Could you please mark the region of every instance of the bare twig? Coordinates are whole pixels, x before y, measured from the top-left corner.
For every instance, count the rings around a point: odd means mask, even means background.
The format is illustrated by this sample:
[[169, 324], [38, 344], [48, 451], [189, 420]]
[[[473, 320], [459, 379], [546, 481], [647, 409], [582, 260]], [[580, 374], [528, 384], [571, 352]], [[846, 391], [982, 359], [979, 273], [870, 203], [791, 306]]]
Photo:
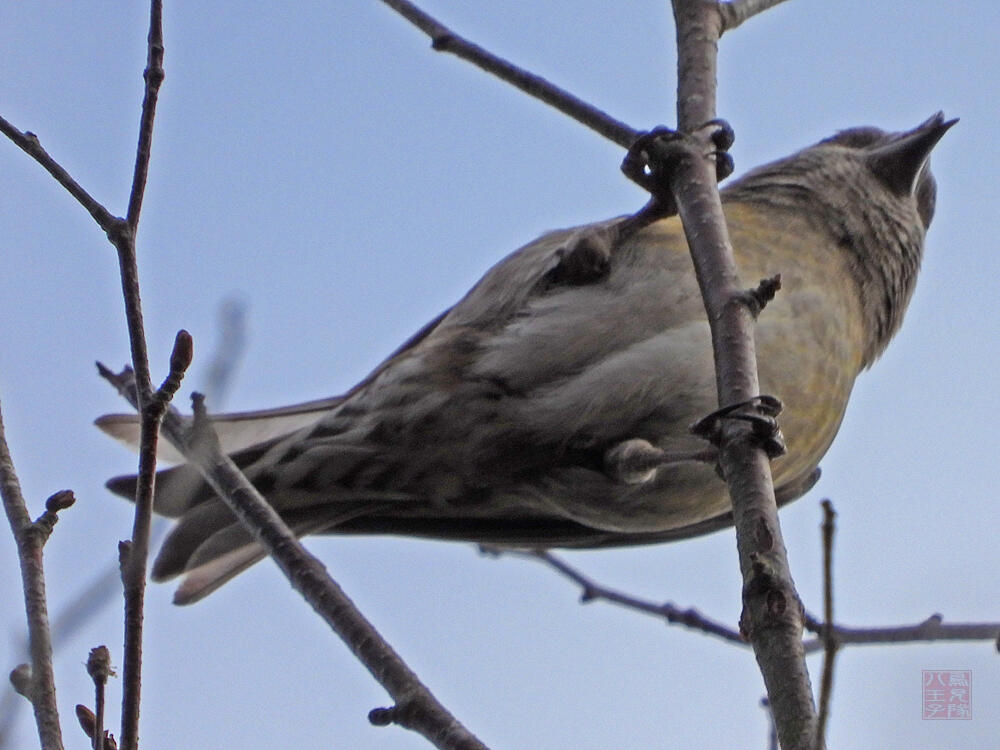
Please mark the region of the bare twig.
[[[487, 554], [498, 556], [512, 556], [540, 561], [580, 586], [582, 604], [599, 599], [649, 615], [663, 618], [669, 623], [680, 624], [720, 638], [735, 645], [749, 647], [747, 641], [737, 632], [705, 616], [693, 609], [681, 609], [673, 606], [643, 599], [614, 589], [598, 582], [549, 552], [541, 551], [520, 551], [483, 545], [481, 549]], [[965, 623], [943, 624], [941, 615], [936, 614], [921, 623], [877, 628], [859, 628], [834, 624], [830, 630], [839, 647], [896, 643], [956, 641], [991, 641], [1000, 637], [1000, 623]], [[804, 641], [803, 647], [806, 654], [824, 649], [824, 637]], [[806, 614], [806, 628], [818, 633], [823, 632], [824, 624]]]
[[[1000, 623], [956, 623], [944, 624], [941, 614], [935, 614], [915, 625], [868, 628], [862, 628], [843, 626], [835, 626], [832, 631], [840, 649], [851, 645], [876, 645], [890, 643], [899, 644], [921, 642], [996, 640], [1000, 635]], [[824, 638], [817, 638], [804, 642], [804, 648], [807, 653], [812, 653], [825, 648]]]
[[131, 543], [120, 546], [125, 602], [125, 635], [123, 653], [123, 691], [120, 737], [123, 750], [136, 750], [138, 743], [138, 727], [141, 692], [142, 628], [145, 589], [159, 425], [168, 403], [190, 361], [191, 336], [178, 334], [171, 360], [171, 374], [157, 393], [153, 394], [139, 292], [135, 240], [151, 154], [150, 150], [158, 91], [163, 79], [162, 3], [158, 0], [150, 2], [150, 20], [147, 41], [147, 66], [144, 72], [144, 92], [136, 159], [126, 221], [108, 235], [117, 250], [131, 352], [136, 379], [136, 393], [141, 421], [141, 433], [135, 513]]
[[[123, 665], [123, 688], [121, 740], [123, 750], [134, 750], [137, 746], [141, 683], [142, 633], [143, 608], [155, 479], [156, 449], [161, 421], [192, 359], [192, 339], [183, 329], [177, 334], [171, 356], [169, 375], [146, 403], [139, 402], [141, 387], [136, 387], [137, 402], [141, 408], [141, 436], [136, 509], [131, 542], [120, 546], [121, 567], [125, 593], [125, 639]], [[136, 286], [135, 306], [138, 311], [138, 287]], [[131, 274], [123, 270], [123, 276]]]
[[139, 137], [131, 190], [126, 220], [133, 233], [137, 227], [145, 189], [151, 152], [152, 135], [159, 89], [164, 77], [163, 61], [164, 55], [162, 24], [162, 0], [153, 0], [151, 4], [150, 23], [147, 41], [147, 64], [144, 74], [144, 97], [141, 112]]
[[816, 734], [816, 748], [823, 748], [831, 698], [834, 666], [838, 645], [834, 632], [832, 565], [833, 540], [835, 531], [835, 519], [836, 515], [831, 502], [827, 499], [822, 502], [824, 518], [822, 525], [823, 568], [824, 596], [824, 620], [822, 632], [822, 639], [824, 646], [824, 660], [822, 674]]
[[[114, 596], [118, 596], [121, 588], [120, 562], [114, 559], [66, 602], [62, 603], [51, 617], [50, 629], [53, 648], [56, 654], [70, 637], [79, 632], [82, 626], [106, 606]], [[218, 346], [210, 361], [205, 378], [205, 390], [221, 401], [229, 389], [245, 343], [245, 309], [242, 304], [229, 300], [223, 303], [220, 312], [220, 332]], [[18, 710], [23, 704], [19, 699], [11, 700], [14, 693], [9, 691], [0, 696], [0, 748], [5, 747], [5, 740]], [[167, 527], [166, 520], [154, 518], [150, 538], [150, 547], [155, 546], [158, 538]], [[25, 633], [23, 647], [18, 651], [28, 654], [28, 639]], [[134, 391], [134, 383], [129, 387]]]
[[431, 38], [433, 49], [454, 54], [520, 89], [531, 96], [544, 102], [623, 147], [629, 147], [638, 134], [636, 130], [539, 76], [531, 73], [465, 39], [407, 0], [381, 0], [396, 11]]
[[620, 605], [629, 609], [663, 619], [670, 624], [678, 624], [720, 638], [725, 641], [745, 646], [746, 642], [738, 632], [706, 617], [693, 608], [680, 608], [668, 602], [662, 603], [641, 599], [600, 584], [568, 564], [560, 558], [547, 551], [539, 550], [523, 551], [489, 547], [481, 547], [485, 553], [500, 556], [511, 556], [540, 561], [575, 583], [581, 588], [581, 603], [601, 600]]
[[75, 181], [46, 151], [35, 134], [28, 131], [22, 132], [2, 117], [0, 117], [0, 131], [41, 165], [47, 171], [86, 209], [105, 232], [109, 232], [122, 220], [114, 216]]
[[91, 736], [93, 750], [104, 750], [106, 732], [104, 728], [105, 698], [105, 687], [109, 676], [113, 673], [110, 662], [110, 653], [106, 646], [101, 645], [92, 649], [88, 657], [87, 670], [95, 685], [95, 704], [93, 732]]
[[37, 161], [86, 208], [117, 249], [139, 409], [142, 422], [142, 448], [139, 460], [135, 518], [132, 541], [120, 547], [125, 595], [125, 645], [123, 658], [122, 746], [128, 750], [135, 750], [137, 741], [141, 668], [142, 615], [155, 468], [155, 449], [158, 433], [158, 424], [166, 404], [164, 398], [170, 389], [164, 387], [154, 399], [139, 294], [135, 239], [148, 171], [153, 127], [158, 91], [163, 79], [162, 5], [160, 0], [151, 0], [144, 94], [136, 159], [126, 220], [116, 217], [84, 190], [42, 147], [33, 133], [23, 133], [0, 117], [0, 130]]
[[21, 685], [20, 693], [27, 688], [34, 711], [41, 747], [45, 750], [62, 750], [63, 746], [57, 705], [47, 607], [43, 563], [43, 546], [56, 520], [58, 510], [72, 503], [72, 494], [65, 491], [52, 496], [46, 504], [46, 514], [36, 523], [32, 522], [25, 503], [6, 439], [2, 417], [0, 413], [0, 495], [15, 539], [20, 564], [31, 655], [30, 681]]
[[[202, 474], [204, 478], [268, 552], [292, 584], [337, 634], [395, 701], [394, 707], [374, 709], [368, 717], [376, 726], [394, 723], [420, 733], [436, 747], [454, 750], [485, 750], [486, 746], [445, 709], [330, 576], [321, 562], [307, 551], [277, 513], [221, 450], [199, 396], [195, 399], [196, 417], [193, 429], [187, 429], [185, 420], [171, 409], [162, 426], [163, 433]], [[135, 406], [134, 390], [129, 387], [132, 374], [127, 370], [118, 376], [100, 364], [101, 374]]]
[[[725, 419], [720, 436], [720, 464], [730, 489], [744, 589], [744, 611], [741, 628], [751, 640], [766, 686], [781, 746], [787, 750], [813, 750], [816, 718], [802, 644], [802, 623], [799, 600], [793, 585], [778, 520], [769, 463], [764, 450], [753, 441], [749, 424]], [[740, 285], [716, 183], [715, 165], [693, 150], [693, 158], [680, 158], [669, 185], [682, 219], [711, 329], [720, 406], [744, 402], [759, 396], [752, 315]], [[717, 45], [724, 24], [717, 4], [699, 0], [673, 0], [678, 50], [678, 130], [690, 134], [715, 118]]]
[[734, 29], [753, 16], [763, 12], [785, 0], [729, 0], [719, 3], [719, 12], [721, 16], [723, 25], [720, 33]]

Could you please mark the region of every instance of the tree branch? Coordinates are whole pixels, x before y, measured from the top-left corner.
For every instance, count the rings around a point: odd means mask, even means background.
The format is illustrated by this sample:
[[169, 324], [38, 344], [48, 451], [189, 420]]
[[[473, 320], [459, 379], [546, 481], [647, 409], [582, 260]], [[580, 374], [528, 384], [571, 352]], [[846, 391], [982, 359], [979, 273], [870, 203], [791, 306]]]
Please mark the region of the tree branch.
[[[750, 646], [739, 633], [703, 615], [692, 608], [682, 609], [670, 604], [647, 600], [612, 588], [595, 580], [547, 551], [521, 551], [498, 548], [482, 545], [481, 549], [485, 554], [530, 559], [543, 563], [578, 585], [581, 590], [581, 604], [601, 600], [610, 602], [628, 609], [663, 619], [672, 624], [680, 624], [742, 647]], [[1000, 623], [964, 623], [944, 624], [942, 616], [936, 613], [921, 623], [873, 628], [862, 628], [833, 624], [829, 631], [836, 641], [839, 649], [849, 646], [951, 641], [996, 641], [1000, 636]], [[826, 648], [826, 639], [821, 637], [803, 641], [803, 649], [807, 655]], [[824, 623], [807, 615], [805, 619], [807, 628], [816, 632], [824, 632]]]
[[824, 620], [822, 631], [822, 639], [824, 646], [824, 660], [821, 681], [819, 707], [816, 735], [816, 744], [818, 748], [823, 746], [831, 701], [834, 666], [838, 645], [833, 629], [834, 618], [833, 609], [833, 570], [832, 557], [836, 514], [830, 501], [825, 499], [822, 503], [824, 518], [822, 525]]
[[33, 134], [21, 132], [0, 117], [0, 130], [37, 161], [87, 209], [117, 250], [135, 380], [136, 397], [141, 421], [141, 446], [138, 471], [135, 517], [131, 542], [120, 545], [120, 558], [125, 595], [125, 643], [123, 657], [123, 691], [121, 740], [123, 750], [135, 750], [137, 744], [141, 672], [142, 625], [145, 586], [159, 422], [185, 368], [174, 369], [185, 349], [190, 349], [190, 338], [184, 331], [176, 341], [170, 376], [158, 392], [153, 391], [140, 301], [135, 240], [149, 166], [155, 109], [163, 74], [162, 4], [160, 0], [151, 0], [144, 93], [136, 160], [126, 220], [116, 217], [94, 199], [47, 154]]
[[405, 18], [431, 38], [433, 50], [452, 53], [553, 107], [612, 141], [626, 148], [630, 146], [638, 134], [636, 130], [539, 76], [531, 73], [465, 39], [407, 0], [381, 0], [387, 5]]
[[[395, 701], [394, 707], [374, 709], [368, 716], [375, 725], [397, 724], [419, 733], [436, 747], [451, 750], [486, 750], [486, 746], [450, 714], [367, 619], [357, 609], [353, 602], [330, 576], [320, 561], [307, 551], [277, 513], [221, 449], [203, 409], [203, 402], [197, 398], [195, 426], [189, 429], [184, 419], [172, 409], [163, 421], [162, 434], [194, 465], [217, 494], [264, 547], [295, 588], [343, 641]], [[127, 370], [117, 375], [99, 364], [101, 375], [135, 406], [134, 391], [130, 384], [132, 373]]]
[[47, 501], [45, 513], [36, 524], [32, 522], [25, 503], [6, 439], [2, 416], [0, 412], [0, 495], [15, 539], [20, 564], [31, 659], [30, 678], [21, 669], [21, 693], [26, 688], [33, 707], [42, 750], [62, 750], [63, 746], [58, 712], [47, 607], [43, 562], [43, 546], [57, 519], [57, 511], [73, 503], [72, 493], [65, 491], [55, 494]]
[[[131, 542], [120, 543], [119, 551], [125, 600], [125, 636], [123, 662], [123, 687], [121, 743], [122, 750], [135, 750], [138, 743], [138, 726], [141, 691], [142, 636], [144, 600], [155, 482], [156, 452], [160, 426], [167, 408], [192, 360], [193, 346], [190, 335], [184, 329], [177, 334], [170, 360], [169, 374], [162, 384], [144, 404], [140, 399], [141, 387], [135, 387], [137, 402], [141, 407], [140, 444], [136, 506]], [[139, 306], [137, 282], [135, 288], [134, 308], [140, 316], [138, 333], [144, 342]], [[137, 270], [134, 265], [129, 270], [122, 266], [123, 276], [130, 276], [137, 280]], [[134, 263], [134, 244], [132, 255]]]
[[37, 136], [29, 131], [22, 132], [4, 118], [0, 116], [0, 131], [25, 152], [34, 159], [88, 211], [100, 227], [106, 232], [110, 232], [115, 225], [123, 220], [114, 216], [73, 179], [66, 170], [53, 159], [42, 146]]
[[[833, 627], [832, 632], [841, 649], [849, 645], [873, 645], [889, 643], [905, 643], [922, 642], [995, 640], [1000, 637], [1000, 623], [956, 623], [944, 624], [942, 615], [934, 614], [925, 620], [914, 625], [867, 628], [850, 627], [840, 625]], [[806, 653], [812, 653], [825, 648], [825, 642], [822, 637], [805, 641], [804, 646]]]
[[141, 112], [139, 137], [131, 190], [126, 220], [128, 225], [134, 233], [137, 227], [145, 189], [151, 152], [152, 135], [159, 89], [164, 77], [163, 61], [164, 55], [162, 24], [162, 0], [151, 0], [150, 24], [147, 40], [147, 66], [144, 72], [144, 98]]
[[109, 676], [113, 674], [110, 659], [110, 653], [106, 646], [101, 645], [92, 649], [88, 657], [87, 670], [95, 685], [95, 699], [94, 724], [91, 736], [93, 750], [104, 750], [107, 739], [107, 733], [104, 728], [105, 698], [105, 687]]
[[[794, 588], [779, 525], [768, 459], [763, 449], [753, 439], [751, 426], [742, 420], [723, 420], [720, 426], [720, 465], [730, 489], [744, 589], [744, 612], [740, 626], [752, 643], [766, 686], [781, 746], [787, 750], [814, 750], [816, 718], [802, 643], [802, 621], [799, 599]], [[753, 315], [742, 292], [716, 184], [715, 168], [708, 158], [696, 154], [678, 160], [670, 185], [685, 230], [711, 329], [720, 407], [756, 398], [759, 394], [753, 331]], [[691, 134], [716, 117], [716, 72], [718, 39], [724, 27], [718, 4], [696, 0], [673, 0], [678, 46], [678, 130]]]
[[682, 609], [668, 602], [660, 603], [642, 599], [605, 586], [595, 581], [550, 552], [542, 550], [523, 551], [482, 546], [483, 553], [498, 556], [510, 556], [539, 561], [578, 585], [581, 590], [581, 603], [603, 600], [612, 603], [665, 620], [668, 624], [678, 624], [741, 646], [748, 645], [740, 633], [706, 617], [693, 608]]

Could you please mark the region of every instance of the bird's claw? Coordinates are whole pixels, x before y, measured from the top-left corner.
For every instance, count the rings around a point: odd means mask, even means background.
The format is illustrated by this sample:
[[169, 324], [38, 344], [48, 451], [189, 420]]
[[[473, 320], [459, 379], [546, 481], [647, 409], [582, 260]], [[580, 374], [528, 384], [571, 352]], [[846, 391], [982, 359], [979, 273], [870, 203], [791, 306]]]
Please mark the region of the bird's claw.
[[698, 128], [689, 136], [665, 126], [659, 126], [647, 132], [641, 133], [631, 145], [621, 166], [624, 174], [649, 192], [658, 200], [667, 205], [673, 205], [673, 198], [668, 185], [670, 174], [676, 162], [685, 152], [685, 140], [693, 136], [698, 143], [710, 142], [715, 148], [707, 153], [715, 158], [716, 177], [719, 182], [733, 173], [734, 163], [728, 151], [735, 139], [735, 133], [727, 121], [718, 118], [709, 121]]
[[696, 132], [708, 131], [708, 139], [716, 148], [710, 154], [715, 157], [716, 171], [716, 179], [720, 182], [732, 174], [735, 167], [733, 159], [728, 152], [735, 140], [735, 132], [729, 123], [721, 118], [715, 118], [702, 125]]
[[718, 446], [721, 436], [721, 422], [725, 419], [737, 419], [750, 423], [752, 430], [752, 435], [757, 445], [763, 449], [771, 460], [786, 453], [786, 447], [776, 419], [782, 408], [781, 401], [775, 397], [767, 395], [761, 395], [750, 399], [718, 409], [693, 424], [690, 429], [692, 433], [701, 437]]

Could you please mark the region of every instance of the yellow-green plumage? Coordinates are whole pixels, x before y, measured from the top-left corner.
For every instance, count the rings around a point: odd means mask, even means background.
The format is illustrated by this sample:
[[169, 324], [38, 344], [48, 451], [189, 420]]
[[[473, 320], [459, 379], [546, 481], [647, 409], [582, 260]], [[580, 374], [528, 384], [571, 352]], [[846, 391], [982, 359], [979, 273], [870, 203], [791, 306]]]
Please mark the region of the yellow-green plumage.
[[[252, 481], [298, 533], [387, 533], [516, 545], [593, 547], [666, 541], [703, 533], [728, 524], [729, 498], [702, 441], [689, 432], [690, 425], [718, 407], [709, 328], [679, 219], [658, 220], [614, 246], [606, 260], [584, 275], [570, 269], [581, 238], [605, 230], [615, 221], [547, 234], [497, 263], [461, 301], [418, 333], [348, 394], [314, 404], [217, 418], [224, 443]], [[745, 287], [780, 273], [782, 288], [761, 314], [756, 330], [760, 388], [786, 404], [780, 422], [789, 451], [772, 463], [776, 493], [785, 502], [806, 490], [840, 425], [855, 378], [881, 353], [898, 327], [912, 292], [934, 203], [934, 184], [926, 165], [930, 150], [951, 124], [938, 115], [910, 132], [891, 135], [872, 128], [855, 128], [749, 173], [721, 193], [737, 265]], [[209, 592], [263, 554], [190, 466], [162, 471], [157, 480], [156, 511], [179, 519], [153, 567], [157, 578], [187, 573], [178, 600], [193, 601]], [[649, 471], [621, 472], [619, 462], [636, 445], [663, 456]], [[134, 419], [113, 416], [98, 420], [102, 428], [124, 440], [134, 435]], [[132, 492], [133, 476], [108, 483], [119, 494]]]

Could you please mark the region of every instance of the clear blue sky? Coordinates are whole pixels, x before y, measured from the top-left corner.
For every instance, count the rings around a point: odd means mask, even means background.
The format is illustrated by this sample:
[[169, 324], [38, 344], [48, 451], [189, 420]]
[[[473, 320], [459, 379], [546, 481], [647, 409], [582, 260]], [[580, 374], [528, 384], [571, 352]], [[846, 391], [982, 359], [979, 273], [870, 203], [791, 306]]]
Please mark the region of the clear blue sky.
[[[218, 305], [235, 292], [249, 304], [250, 341], [227, 407], [256, 409], [345, 391], [418, 326], [457, 299], [491, 263], [545, 230], [632, 211], [644, 197], [618, 174], [621, 149], [463, 63], [431, 51], [424, 37], [376, 0], [338, 2], [166, 4], [166, 71], [139, 243], [144, 304], [154, 371], [161, 378], [176, 329], [192, 331], [198, 352], [189, 385], [203, 384], [205, 356], [216, 345]], [[735, 126], [738, 171], [788, 153], [844, 127], [866, 123], [901, 130], [940, 110], [963, 119], [934, 152], [940, 199], [917, 292], [901, 333], [874, 370], [862, 376], [818, 488], [781, 514], [797, 585], [810, 610], [820, 611], [819, 500], [831, 496], [839, 513], [836, 571], [838, 621], [852, 625], [910, 624], [939, 611], [950, 621], [999, 619], [995, 418], [998, 357], [996, 215], [998, 11], [997, 3], [827, 2], [792, 0], [722, 39], [720, 111]], [[575, 589], [535, 564], [482, 558], [469, 546], [403, 540], [327, 538], [309, 544], [366, 613], [459, 718], [495, 748], [765, 747], [760, 678], [752, 654], [608, 605], [579, 606]], [[128, 354], [113, 251], [87, 214], [25, 155], [6, 141], [0, 144], [0, 398], [12, 450], [35, 515], [50, 492], [71, 486], [79, 498], [46, 547], [49, 585], [55, 609], [116, 556], [116, 543], [131, 532], [131, 508], [102, 489], [106, 477], [131, 470], [133, 458], [90, 426], [94, 417], [123, 405], [94, 372], [94, 359], [120, 366]], [[388, 699], [267, 562], [192, 608], [172, 607], [170, 585], [150, 588], [142, 734], [147, 747], [423, 748], [425, 741], [400, 729], [369, 727], [365, 713]], [[111, 210], [123, 214], [131, 175], [145, 55], [146, 9], [143, 3], [44, 1], [0, 4], [0, 114], [40, 137], [44, 146]], [[426, 7], [459, 32], [555, 81], [638, 128], [673, 122], [674, 42], [665, 2], [428, 0]], [[839, 656], [830, 747], [987, 747], [1000, 735], [1000, 676], [991, 644], [851, 648]], [[572, 562], [607, 584], [736, 623], [739, 612], [739, 574], [731, 531], [677, 545], [569, 555]], [[58, 654], [59, 700], [72, 746], [80, 746], [70, 709], [92, 695], [82, 664], [90, 647], [106, 642], [120, 665], [120, 605], [115, 600]], [[930, 723], [919, 719], [921, 669], [972, 669], [974, 720]], [[12, 542], [0, 533], [2, 624], [13, 637], [22, 625]], [[21, 722], [18, 747], [32, 746], [32, 727]], [[4, 670], [17, 660], [12, 645], [0, 651]]]

